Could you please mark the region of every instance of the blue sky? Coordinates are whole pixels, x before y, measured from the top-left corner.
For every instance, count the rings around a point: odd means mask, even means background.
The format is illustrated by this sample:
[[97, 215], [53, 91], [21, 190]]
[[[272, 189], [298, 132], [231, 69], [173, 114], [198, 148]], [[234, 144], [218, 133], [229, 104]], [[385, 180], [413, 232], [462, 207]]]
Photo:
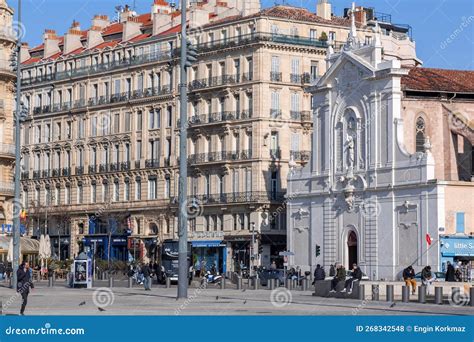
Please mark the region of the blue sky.
[[[376, 8], [376, 11], [391, 14], [393, 23], [410, 24], [413, 28], [413, 34], [417, 44], [418, 57], [424, 62], [424, 66], [431, 67], [474, 70], [474, 0], [358, 0], [355, 4]], [[64, 34], [74, 19], [80, 22], [83, 29], [89, 27], [91, 18], [95, 14], [106, 14], [113, 16], [115, 5], [133, 4], [134, 0], [23, 0], [23, 20], [26, 27], [26, 34], [25, 39], [32, 46], [41, 42], [41, 38], [45, 28], [55, 29], [60, 34]], [[262, 0], [262, 6], [267, 7], [285, 2], [290, 5], [304, 7], [315, 10], [317, 0]], [[344, 8], [351, 6], [351, 0], [331, 0], [334, 14], [341, 15]], [[142, 13], [149, 11], [152, 0], [135, 0], [137, 12]], [[18, 0], [7, 0], [11, 6], [16, 7]]]

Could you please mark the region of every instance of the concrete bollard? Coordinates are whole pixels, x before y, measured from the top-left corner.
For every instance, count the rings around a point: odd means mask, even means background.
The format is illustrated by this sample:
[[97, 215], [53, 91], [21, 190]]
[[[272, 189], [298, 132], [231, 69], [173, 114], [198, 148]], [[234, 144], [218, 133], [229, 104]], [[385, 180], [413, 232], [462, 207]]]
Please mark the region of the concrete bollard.
[[286, 279], [286, 288], [291, 291], [293, 289], [292, 287], [293, 283], [291, 279]]
[[309, 280], [306, 278], [302, 280], [302, 284], [301, 289], [302, 291], [306, 291], [308, 290], [308, 286]]
[[372, 300], [375, 301], [379, 301], [379, 285], [377, 284], [372, 284]]
[[221, 290], [224, 290], [226, 286], [226, 279], [224, 278], [222, 278], [220, 282], [220, 286]]
[[394, 300], [394, 285], [386, 285], [386, 301], [389, 302], [393, 302]]
[[259, 280], [258, 278], [254, 278], [253, 281], [253, 288], [254, 290], [258, 290], [259, 288]]
[[410, 288], [407, 286], [402, 286], [402, 302], [407, 303], [409, 302], [410, 294]]
[[298, 280], [292, 280], [293, 284], [292, 285], [293, 290], [297, 290], [299, 287], [299, 285]]
[[469, 305], [472, 307], [474, 307], [474, 287], [471, 287], [469, 293], [470, 291], [470, 300]]
[[53, 277], [48, 277], [48, 287], [53, 287]]
[[443, 304], [443, 288], [441, 287], [435, 287], [435, 304]]
[[110, 276], [108, 280], [108, 286], [109, 288], [113, 288], [114, 284], [114, 280], [113, 276]]
[[276, 287], [277, 281], [279, 280], [275, 279], [269, 279], [270, 289], [270, 290], [274, 290]]
[[133, 286], [133, 280], [130, 276], [128, 279], [128, 288], [132, 288]]
[[237, 290], [242, 290], [242, 279], [241, 277], [237, 277]]
[[419, 291], [418, 295], [418, 299], [419, 303], [426, 303], [426, 293], [427, 289], [426, 286], [422, 285], [418, 287], [418, 291]]
[[168, 277], [167, 277], [165, 282], [166, 284], [166, 288], [170, 288], [171, 286], [171, 279]]
[[357, 299], [361, 300], [365, 300], [365, 285], [363, 284], [359, 284], [359, 298]]

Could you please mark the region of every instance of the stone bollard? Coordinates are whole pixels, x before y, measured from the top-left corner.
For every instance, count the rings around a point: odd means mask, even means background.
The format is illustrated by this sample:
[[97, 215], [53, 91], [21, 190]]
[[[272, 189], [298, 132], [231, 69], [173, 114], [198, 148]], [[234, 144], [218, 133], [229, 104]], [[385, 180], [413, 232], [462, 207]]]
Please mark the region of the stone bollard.
[[435, 287], [435, 304], [443, 304], [443, 288], [441, 287]]
[[306, 278], [302, 280], [302, 284], [301, 289], [302, 291], [306, 291], [308, 290], [308, 286], [309, 280]]
[[166, 279], [166, 288], [170, 288], [171, 286], [171, 280], [168, 276]]
[[224, 290], [226, 286], [226, 279], [223, 277], [220, 282], [220, 286], [221, 290]]
[[379, 285], [377, 284], [372, 284], [372, 300], [375, 301], [379, 301]]
[[386, 301], [389, 302], [393, 302], [394, 300], [394, 285], [388, 285], [390, 284], [386, 285]]
[[128, 288], [132, 288], [133, 286], [133, 280], [130, 276], [128, 279]]
[[470, 300], [469, 305], [472, 307], [474, 307], [474, 287], [471, 287], [469, 293], [470, 291]]
[[114, 284], [114, 280], [113, 276], [109, 276], [108, 282], [108, 286], [109, 288], [113, 288]]
[[404, 285], [403, 287], [402, 285], [402, 302], [407, 303], [409, 302], [410, 294], [410, 288], [408, 286]]
[[48, 287], [53, 287], [53, 277], [51, 276], [52, 277], [48, 277]]
[[242, 279], [241, 277], [237, 277], [237, 290], [242, 290]]
[[359, 284], [359, 298], [357, 299], [361, 300], [365, 300], [365, 285], [363, 284]]
[[270, 290], [274, 290], [277, 286], [278, 282], [278, 279], [269, 279], [270, 286]]
[[422, 285], [418, 287], [418, 291], [419, 291], [418, 295], [418, 299], [419, 303], [426, 303], [426, 293], [427, 289], [426, 286]]
[[291, 291], [293, 289], [292, 287], [293, 283], [291, 279], [286, 279], [286, 288]]
[[258, 290], [259, 288], [259, 280], [258, 278], [254, 278], [253, 281], [253, 288], [254, 290]]
[[297, 290], [299, 288], [299, 284], [298, 280], [292, 280], [293, 284], [292, 283], [292, 288], [293, 290]]

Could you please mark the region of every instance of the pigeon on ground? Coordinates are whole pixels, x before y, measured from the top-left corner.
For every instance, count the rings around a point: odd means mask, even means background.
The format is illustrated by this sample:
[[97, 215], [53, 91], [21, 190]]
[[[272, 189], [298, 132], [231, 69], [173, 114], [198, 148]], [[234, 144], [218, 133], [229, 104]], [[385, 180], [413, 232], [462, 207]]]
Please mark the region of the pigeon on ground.
[[244, 300], [243, 304], [246, 304], [247, 302], [247, 300]]
[[80, 303], [79, 306], [82, 306], [86, 304], [86, 302], [84, 301]]
[[390, 309], [391, 308], [395, 307], [396, 303], [394, 302], [390, 305]]
[[246, 291], [245, 287], [242, 291], [243, 292], [245, 292]]
[[216, 300], [219, 300], [219, 296], [216, 296]]
[[98, 310], [101, 312], [107, 311], [106, 310], [100, 307], [98, 307]]

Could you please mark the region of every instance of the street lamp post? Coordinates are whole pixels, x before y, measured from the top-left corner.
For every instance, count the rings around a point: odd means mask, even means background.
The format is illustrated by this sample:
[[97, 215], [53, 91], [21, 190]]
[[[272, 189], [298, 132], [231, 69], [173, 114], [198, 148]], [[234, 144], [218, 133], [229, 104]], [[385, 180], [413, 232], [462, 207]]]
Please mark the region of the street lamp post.
[[16, 205], [13, 206], [13, 257], [12, 264], [13, 272], [12, 287], [16, 288], [18, 279], [17, 278], [17, 271], [19, 266], [20, 252], [20, 215], [21, 211], [20, 204], [20, 165], [21, 161], [20, 148], [21, 150], [20, 141], [20, 117], [22, 113], [21, 96], [21, 70], [20, 66], [21, 60], [21, 34], [20, 30], [21, 24], [21, 0], [18, 0], [18, 28], [16, 48], [17, 52], [16, 57], [17, 68], [16, 73], [16, 105], [15, 128], [15, 172], [14, 176], [15, 182], [14, 184], [15, 188], [14, 196]]
[[252, 231], [252, 240], [250, 254], [249, 271], [249, 275], [252, 275], [253, 273], [253, 269], [255, 257], [255, 222], [253, 222], [251, 223]]
[[187, 70], [186, 66], [187, 58], [187, 23], [186, 18], [187, 0], [181, 0], [181, 44], [180, 77], [180, 144], [179, 183], [179, 200], [178, 233], [179, 239], [178, 262], [178, 289], [177, 298], [187, 298], [188, 282], [187, 283], [188, 271], [188, 263], [187, 223], [188, 219], [187, 210], [187, 121], [188, 123], [187, 114]]

